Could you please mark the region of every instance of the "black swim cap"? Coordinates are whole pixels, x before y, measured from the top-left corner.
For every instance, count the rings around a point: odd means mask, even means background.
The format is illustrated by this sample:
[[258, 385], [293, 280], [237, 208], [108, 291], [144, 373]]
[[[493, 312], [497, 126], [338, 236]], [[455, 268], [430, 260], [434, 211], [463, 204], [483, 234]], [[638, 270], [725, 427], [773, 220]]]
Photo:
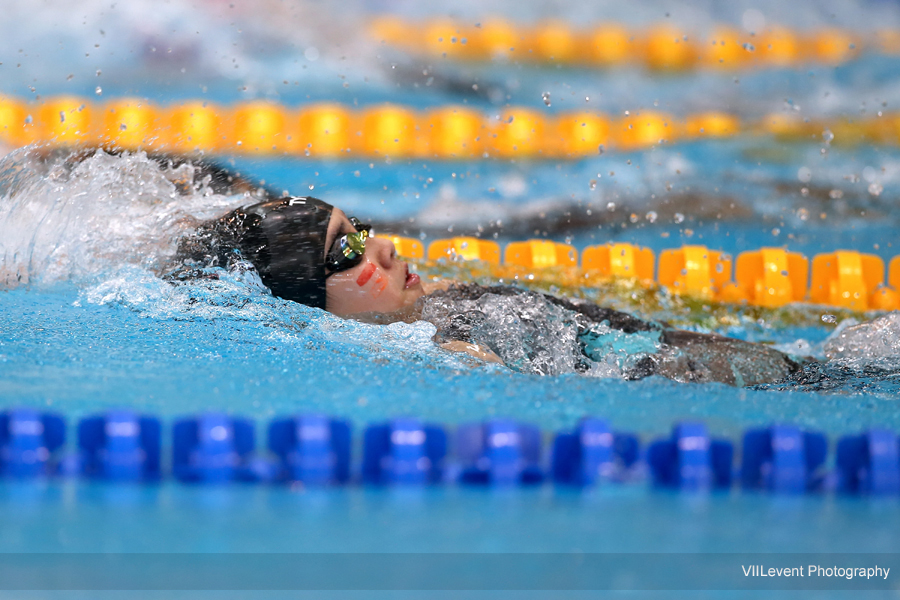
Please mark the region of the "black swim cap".
[[262, 202], [236, 210], [228, 216], [241, 221], [239, 248], [243, 256], [253, 264], [265, 285], [272, 291], [273, 295], [314, 307], [326, 309], [326, 276], [324, 260], [328, 226], [334, 206], [313, 197], [292, 197]]
[[195, 269], [198, 265], [229, 267], [241, 259], [250, 261], [273, 295], [317, 308], [326, 309], [326, 282], [325, 255], [327, 231], [334, 206], [309, 196], [272, 199], [237, 209], [218, 219], [205, 223], [180, 240], [175, 260], [179, 265], [171, 275], [176, 278], [189, 278], [200, 275]]

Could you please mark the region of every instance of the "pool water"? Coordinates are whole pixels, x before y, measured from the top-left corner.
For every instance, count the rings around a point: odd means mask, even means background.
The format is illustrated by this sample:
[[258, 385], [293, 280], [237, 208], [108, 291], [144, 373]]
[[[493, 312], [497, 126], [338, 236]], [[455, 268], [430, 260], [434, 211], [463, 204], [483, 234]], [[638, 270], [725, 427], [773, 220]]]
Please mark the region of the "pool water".
[[[538, 424], [548, 437], [586, 415], [607, 417], [616, 430], [636, 432], [646, 444], [683, 420], [704, 420], [711, 433], [737, 442], [745, 429], [783, 421], [826, 433], [830, 440], [876, 426], [900, 431], [897, 356], [876, 353], [826, 368], [826, 385], [779, 384], [763, 389], [681, 384], [657, 377], [636, 381], [568, 375], [545, 377], [523, 374], [436, 348], [430, 323], [370, 326], [272, 297], [252, 274], [227, 273], [220, 279], [173, 286], [157, 276], [179, 235], [196, 223], [244, 203], [246, 199], [197, 193], [181, 197], [144, 155], [89, 158], [78, 177], [56, 177], [37, 168], [23, 170], [14, 195], [8, 168], [25, 159], [21, 153], [0, 163], [0, 283], [0, 409], [25, 405], [64, 414], [72, 427], [80, 417], [123, 406], [171, 421], [182, 416], [217, 410], [255, 419], [259, 447], [269, 419], [297, 413], [322, 413], [350, 419], [357, 440], [366, 424], [406, 414], [449, 426], [503, 416]], [[741, 492], [694, 496], [652, 490], [644, 480], [579, 492], [552, 488], [498, 491], [447, 486], [419, 491], [351, 487], [325, 490], [243, 484], [209, 489], [173, 484], [133, 487], [62, 480], [31, 483], [0, 481], [0, 552], [493, 552], [899, 552], [900, 502], [824, 494], [790, 498]], [[758, 134], [730, 139], [672, 143], [636, 153], [607, 152], [578, 161], [320, 161], [291, 158], [215, 157], [251, 179], [298, 194], [316, 194], [386, 231], [424, 240], [474, 233], [502, 243], [538, 237], [584, 246], [612, 241], [632, 242], [658, 251], [697, 243], [735, 254], [765, 246], [786, 246], [809, 256], [845, 247], [890, 258], [900, 254], [900, 149], [822, 142], [782, 143]], [[511, 65], [464, 67], [447, 62], [430, 66], [447, 79], [474, 78], [507, 94], [501, 103], [448, 86], [421, 87], [392, 73], [391, 65], [420, 66], [392, 50], [345, 43], [346, 64], [308, 23], [289, 35], [277, 22], [238, 4], [247, 33], [219, 26], [230, 18], [217, 3], [134, 3], [128, 10], [87, 2], [84, 28], [70, 24], [58, 44], [40, 43], [55, 38], [25, 1], [13, 1], [0, 46], [1, 92], [12, 95], [78, 93], [87, 96], [137, 94], [162, 103], [195, 96], [226, 104], [262, 96], [290, 105], [325, 99], [362, 105], [390, 100], [422, 107], [463, 102], [489, 113], [509, 102], [552, 112], [586, 108], [614, 113], [652, 106], [678, 114], [722, 108], [750, 121], [772, 111], [798, 111], [815, 118], [841, 117], [892, 106], [900, 69], [899, 59], [871, 54], [843, 67], [666, 76], [621, 70], [601, 73]], [[614, 288], [562, 290], [683, 327], [797, 348], [823, 358], [823, 344], [847, 318], [861, 321], [878, 316], [810, 306], [765, 310], [686, 302], [655, 290], [637, 295]], [[828, 14], [815, 3], [770, 3], [763, 7], [772, 19], [808, 27], [831, 24], [834, 14], [859, 31], [900, 23], [900, 13], [888, 3], [831, 3]], [[639, 26], [660, 19], [669, 5], [649, 3], [626, 17], [614, 1], [590, 9], [560, 8], [572, 20], [617, 15]], [[490, 281], [477, 266], [416, 263], [421, 274]], [[359, 2], [354, 11], [421, 13], [412, 3]], [[712, 2], [707, 19], [739, 20], [748, 6]], [[323, 59], [294, 64], [300, 46], [321, 48]], [[60, 19], [60, 5], [51, 2], [38, 10], [47, 23]], [[532, 288], [554, 290], [553, 274], [536, 273]], [[194, 43], [181, 21], [196, 23], [206, 44]], [[479, 15], [480, 3], [462, 2], [458, 14]], [[239, 57], [240, 69], [224, 70], [216, 59]], [[82, 60], [95, 41], [110, 52]], [[155, 46], [175, 48], [175, 58], [158, 58]], [[525, 12], [538, 18], [544, 9], [531, 2]], [[681, 4], [675, 18], [697, 16]], [[304, 78], [308, 89], [279, 83]], [[274, 48], [246, 41], [278, 39]], [[499, 3], [497, 9], [518, 10], [518, 3]], [[548, 90], [554, 100], [549, 108], [540, 99]]]

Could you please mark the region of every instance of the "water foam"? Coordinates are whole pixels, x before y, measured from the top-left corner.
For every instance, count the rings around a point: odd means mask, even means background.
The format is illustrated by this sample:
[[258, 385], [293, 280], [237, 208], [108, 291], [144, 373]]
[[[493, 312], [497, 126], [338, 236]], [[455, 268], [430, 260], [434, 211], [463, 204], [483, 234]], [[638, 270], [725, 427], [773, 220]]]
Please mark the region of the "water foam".
[[214, 267], [206, 270], [205, 277], [183, 282], [171, 283], [138, 266], [123, 267], [100, 282], [82, 289], [78, 302], [127, 308], [142, 317], [159, 321], [209, 322], [218, 328], [231, 322], [236, 330], [257, 332], [257, 337], [240, 338], [242, 344], [250, 343], [264, 348], [273, 345], [290, 347], [307, 360], [322, 360], [322, 352], [332, 351], [347, 356], [365, 356], [383, 361], [423, 363], [455, 369], [481, 364], [468, 356], [441, 351], [432, 341], [436, 331], [435, 325], [424, 321], [375, 325], [344, 319], [320, 310], [272, 296], [255, 271], [246, 265], [238, 264], [229, 269]]
[[73, 160], [63, 155], [46, 156], [41, 149], [27, 148], [14, 152], [0, 161], [0, 289], [9, 289], [22, 284], [45, 285], [67, 280], [78, 282], [90, 281], [124, 265], [136, 265], [149, 270], [159, 270], [174, 253], [178, 237], [202, 222], [246, 202], [246, 196], [219, 196], [204, 185], [178, 185], [193, 181], [194, 167], [188, 163], [169, 170], [143, 153], [114, 155], [98, 150], [83, 160]]

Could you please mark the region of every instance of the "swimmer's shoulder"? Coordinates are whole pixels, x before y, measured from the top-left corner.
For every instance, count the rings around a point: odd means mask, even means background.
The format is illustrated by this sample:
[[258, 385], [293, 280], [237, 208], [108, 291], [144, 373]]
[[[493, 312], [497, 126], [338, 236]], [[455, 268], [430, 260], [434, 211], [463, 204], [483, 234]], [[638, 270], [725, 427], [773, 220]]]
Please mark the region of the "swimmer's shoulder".
[[457, 285], [457, 282], [453, 280], [445, 280], [432, 281], [422, 281], [422, 287], [426, 296], [433, 293], [447, 291], [452, 286]]

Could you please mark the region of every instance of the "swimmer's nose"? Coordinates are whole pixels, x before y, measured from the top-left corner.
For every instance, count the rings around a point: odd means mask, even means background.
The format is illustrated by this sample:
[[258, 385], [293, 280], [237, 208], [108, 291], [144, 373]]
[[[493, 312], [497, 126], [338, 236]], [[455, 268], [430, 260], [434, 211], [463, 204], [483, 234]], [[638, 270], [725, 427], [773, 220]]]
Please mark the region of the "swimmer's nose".
[[374, 237], [368, 240], [367, 245], [367, 252], [373, 251], [371, 258], [375, 260], [383, 269], [388, 270], [393, 266], [396, 261], [396, 249], [394, 244], [390, 239]]

